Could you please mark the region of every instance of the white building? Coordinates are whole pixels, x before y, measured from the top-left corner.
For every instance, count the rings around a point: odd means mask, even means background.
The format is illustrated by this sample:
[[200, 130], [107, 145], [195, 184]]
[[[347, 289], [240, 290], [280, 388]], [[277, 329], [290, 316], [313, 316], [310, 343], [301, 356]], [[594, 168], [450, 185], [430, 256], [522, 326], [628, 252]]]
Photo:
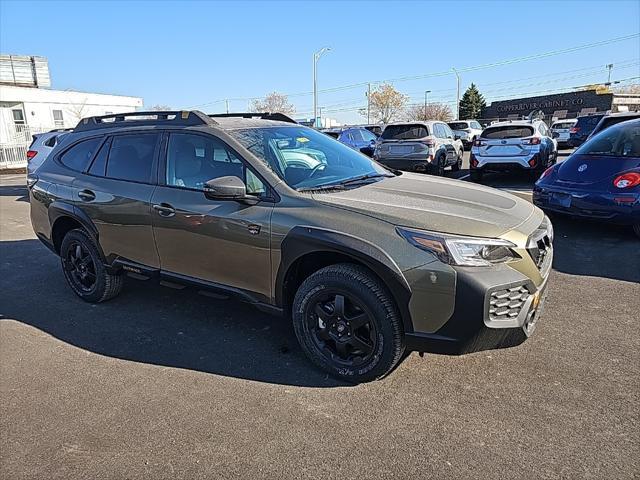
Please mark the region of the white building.
[[0, 168], [12, 168], [26, 165], [26, 149], [30, 143], [32, 134], [43, 132], [58, 128], [73, 128], [82, 117], [134, 111], [143, 106], [143, 100], [139, 97], [112, 95], [42, 88], [49, 85], [48, 65], [43, 57], [24, 57], [0, 55]]

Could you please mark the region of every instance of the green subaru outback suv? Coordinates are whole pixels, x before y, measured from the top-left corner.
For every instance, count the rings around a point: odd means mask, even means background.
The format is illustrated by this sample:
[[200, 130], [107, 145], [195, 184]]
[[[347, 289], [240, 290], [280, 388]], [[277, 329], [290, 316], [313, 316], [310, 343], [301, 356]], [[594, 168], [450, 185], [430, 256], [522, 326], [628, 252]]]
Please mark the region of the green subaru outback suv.
[[64, 137], [37, 171], [28, 177], [33, 228], [40, 240], [61, 258], [62, 270], [72, 290], [86, 302], [103, 302], [120, 293], [126, 273], [222, 292], [291, 319], [300, 345], [312, 362], [338, 377], [358, 383], [386, 376], [409, 351], [456, 354], [519, 344], [533, 332], [539, 314], [552, 261], [553, 229], [543, 212], [526, 201], [494, 189], [454, 180], [390, 170], [331, 138], [279, 114], [206, 115], [196, 111], [119, 114], [85, 119]]

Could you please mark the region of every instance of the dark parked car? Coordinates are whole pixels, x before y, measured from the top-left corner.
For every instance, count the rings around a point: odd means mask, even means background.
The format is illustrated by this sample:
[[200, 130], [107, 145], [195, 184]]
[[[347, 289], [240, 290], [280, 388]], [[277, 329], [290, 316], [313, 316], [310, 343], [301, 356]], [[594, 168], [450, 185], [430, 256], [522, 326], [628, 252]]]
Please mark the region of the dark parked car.
[[233, 296], [291, 320], [301, 348], [313, 363], [340, 378], [356, 383], [380, 378], [392, 371], [410, 350], [457, 353], [518, 345], [531, 335], [538, 321], [553, 257], [553, 227], [542, 211], [527, 201], [498, 190], [449, 179], [389, 171], [367, 157], [313, 129], [298, 124], [282, 114], [227, 114], [209, 116], [197, 111], [145, 112], [86, 118], [56, 146], [36, 173], [27, 177], [33, 228], [38, 238], [60, 257], [63, 274], [73, 292], [87, 302], [98, 303], [114, 297], [121, 291], [126, 273]]
[[533, 195], [534, 204], [549, 211], [622, 224], [631, 225], [640, 237], [640, 120], [631, 120], [609, 127], [591, 138], [563, 162], [547, 169], [535, 185]]
[[589, 137], [594, 136], [598, 133], [607, 128], [616, 124], [626, 121], [635, 119], [640, 118], [640, 112], [622, 112], [620, 113], [615, 113], [604, 116], [598, 123], [594, 129], [591, 133]]
[[604, 112], [600, 114], [595, 114], [578, 117], [576, 124], [569, 130], [570, 135], [567, 143], [570, 147], [574, 148], [578, 147], [584, 143], [600, 121], [605, 116]]

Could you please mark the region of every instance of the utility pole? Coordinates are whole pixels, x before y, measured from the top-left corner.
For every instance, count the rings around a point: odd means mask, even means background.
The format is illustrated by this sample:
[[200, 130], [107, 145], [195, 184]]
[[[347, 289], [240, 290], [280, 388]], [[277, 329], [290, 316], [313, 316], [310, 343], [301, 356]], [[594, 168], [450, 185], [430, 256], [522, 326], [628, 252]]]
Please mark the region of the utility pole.
[[424, 104], [424, 120], [427, 120], [427, 116], [428, 100], [428, 93], [431, 93], [430, 89], [425, 91]]
[[611, 80], [611, 75], [612, 69], [614, 65], [611, 63], [612, 64], [607, 64], [606, 67], [608, 70], [608, 77], [607, 84], [610, 84]]
[[317, 126], [317, 63], [320, 58], [325, 52], [330, 51], [330, 47], [324, 47], [318, 51], [314, 53], [313, 58], [313, 106], [314, 122], [313, 120], [314, 127]]
[[322, 122], [322, 113], [323, 107], [321, 106], [317, 108], [319, 108], [319, 125], [317, 125], [321, 128], [323, 127]]
[[371, 94], [371, 83], [368, 83], [368, 90], [366, 95], [367, 97], [367, 124], [370, 124], [370, 106], [371, 102], [370, 98]]
[[229, 112], [229, 103], [228, 99], [225, 99], [226, 111], [227, 115]]
[[459, 120], [459, 114], [460, 94], [460, 77], [456, 69], [454, 68], [453, 67], [453, 71], [456, 76], [457, 81], [457, 85], [456, 106], [456, 120]]

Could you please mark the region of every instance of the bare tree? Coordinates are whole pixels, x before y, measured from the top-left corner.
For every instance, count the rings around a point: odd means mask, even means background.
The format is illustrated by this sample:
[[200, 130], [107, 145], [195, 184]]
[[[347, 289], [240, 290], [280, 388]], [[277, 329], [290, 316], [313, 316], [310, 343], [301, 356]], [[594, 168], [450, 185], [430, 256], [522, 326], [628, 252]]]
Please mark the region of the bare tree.
[[[376, 122], [389, 123], [400, 115], [408, 101], [408, 96], [399, 92], [390, 84], [384, 83], [372, 91], [369, 98], [370, 114], [371, 118]], [[360, 110], [360, 115], [367, 116], [367, 108]]]
[[76, 121], [79, 121], [86, 116], [87, 112], [87, 107], [86, 103], [88, 99], [86, 97], [79, 103], [69, 104], [65, 109], [73, 118], [74, 116]]
[[295, 107], [289, 103], [287, 95], [276, 92], [272, 92], [262, 99], [256, 99], [252, 101], [251, 108], [251, 112], [260, 112], [281, 113], [289, 115], [295, 113]]
[[437, 103], [430, 103], [426, 107], [422, 104], [417, 104], [409, 107], [406, 112], [406, 116], [407, 120], [416, 120], [420, 121], [433, 120], [437, 120], [446, 122], [450, 121], [454, 118], [452, 110], [447, 104]]
[[173, 110], [171, 106], [162, 104], [158, 104], [151, 106], [149, 109], [149, 111], [171, 111]]

